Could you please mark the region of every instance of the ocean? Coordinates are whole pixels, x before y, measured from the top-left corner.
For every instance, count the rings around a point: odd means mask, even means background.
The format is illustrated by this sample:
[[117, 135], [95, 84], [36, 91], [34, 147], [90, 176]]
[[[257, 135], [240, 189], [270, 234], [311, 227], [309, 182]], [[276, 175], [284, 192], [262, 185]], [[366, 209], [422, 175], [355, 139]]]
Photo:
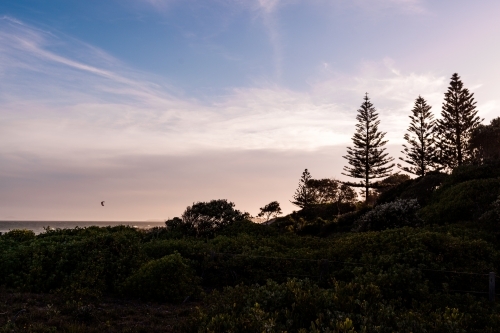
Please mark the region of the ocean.
[[101, 227], [110, 226], [126, 225], [142, 229], [147, 229], [159, 226], [165, 226], [165, 222], [152, 222], [116, 221], [0, 221], [0, 233], [4, 233], [14, 229], [26, 229], [34, 231], [36, 235], [42, 233], [46, 230], [44, 228], [50, 227], [52, 229], [71, 229], [77, 227], [77, 226], [82, 228], [92, 226], [97, 226]]

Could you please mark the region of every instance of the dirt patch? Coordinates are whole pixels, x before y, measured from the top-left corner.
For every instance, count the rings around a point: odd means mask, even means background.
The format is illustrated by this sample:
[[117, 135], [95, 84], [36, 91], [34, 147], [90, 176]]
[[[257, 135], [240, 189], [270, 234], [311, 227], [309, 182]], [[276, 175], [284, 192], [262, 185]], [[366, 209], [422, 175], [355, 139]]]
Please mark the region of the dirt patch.
[[104, 298], [96, 300], [69, 299], [63, 296], [54, 294], [44, 294], [22, 293], [10, 290], [0, 289], [0, 332], [100, 332], [182, 332], [189, 319], [190, 315], [199, 303], [188, 303], [176, 305], [109, 298]]

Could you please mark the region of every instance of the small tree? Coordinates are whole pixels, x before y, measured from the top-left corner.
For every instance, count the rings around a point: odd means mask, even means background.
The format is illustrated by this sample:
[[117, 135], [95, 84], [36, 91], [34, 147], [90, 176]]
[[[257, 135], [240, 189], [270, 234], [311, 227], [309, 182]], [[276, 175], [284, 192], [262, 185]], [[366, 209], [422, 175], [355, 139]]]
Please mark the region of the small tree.
[[323, 204], [335, 202], [340, 185], [340, 183], [336, 180], [326, 178], [328, 179], [310, 179], [308, 182], [308, 186], [312, 192], [315, 204]]
[[229, 202], [225, 199], [220, 199], [218, 200], [212, 200], [209, 202], [201, 202], [195, 203], [191, 206], [187, 207], [182, 216], [182, 222], [185, 228], [198, 236], [212, 234], [218, 230], [235, 222], [243, 220], [249, 217], [249, 213], [243, 213], [238, 210], [234, 209], [234, 202]]
[[345, 184], [341, 184], [337, 193], [336, 200], [335, 202], [337, 206], [337, 209], [338, 215], [341, 215], [341, 205], [345, 203], [352, 203], [356, 200], [357, 196], [357, 193], [349, 186]]
[[341, 212], [341, 205], [345, 203], [353, 202], [357, 196], [356, 192], [349, 186], [335, 179], [312, 179], [307, 183], [314, 193], [314, 197], [315, 203], [320, 204], [328, 204], [332, 203], [336, 204], [338, 213], [340, 216]]
[[412, 121], [404, 137], [410, 146], [403, 145], [404, 149], [401, 153], [405, 154], [405, 158], [401, 157], [399, 159], [409, 164], [411, 167], [404, 167], [398, 164], [399, 168], [404, 171], [422, 177], [429, 172], [437, 169], [437, 150], [435, 146], [435, 121], [431, 112], [430, 113], [431, 106], [427, 104], [424, 98], [420, 96], [416, 99], [414, 108], [412, 110], [413, 115], [409, 116]]
[[271, 216], [275, 218], [279, 215], [283, 213], [282, 212], [280, 205], [277, 201], [274, 201], [270, 203], [261, 208], [260, 209], [260, 213], [256, 216], [260, 217], [264, 217], [266, 218], [266, 222], [270, 220]]
[[316, 201], [313, 189], [310, 187], [309, 183], [312, 178], [310, 174], [307, 169], [305, 169], [299, 182], [299, 185], [293, 197], [294, 201], [291, 201], [291, 203], [303, 209], [308, 208], [316, 203]]
[[439, 163], [445, 168], [452, 169], [463, 164], [470, 159], [472, 155], [470, 150], [469, 141], [472, 131], [480, 124], [481, 120], [477, 115], [476, 103], [473, 97], [473, 93], [470, 93], [464, 86], [457, 73], [452, 76], [448, 90], [445, 94], [445, 101], [443, 105], [441, 114], [442, 118], [437, 120], [437, 124], [439, 156]]
[[377, 129], [380, 123], [376, 110], [366, 94], [356, 117], [358, 124], [356, 124], [356, 132], [353, 137], [354, 148], [348, 147], [347, 155], [343, 156], [348, 162], [350, 166], [346, 166], [342, 169], [346, 172], [341, 174], [351, 177], [363, 179], [360, 183], [345, 183], [348, 185], [365, 188], [365, 201], [368, 202], [369, 193], [369, 189], [372, 188], [372, 180], [389, 176], [395, 163], [391, 163], [394, 159], [388, 156], [383, 147], [387, 142], [383, 140], [386, 133], [381, 132]]

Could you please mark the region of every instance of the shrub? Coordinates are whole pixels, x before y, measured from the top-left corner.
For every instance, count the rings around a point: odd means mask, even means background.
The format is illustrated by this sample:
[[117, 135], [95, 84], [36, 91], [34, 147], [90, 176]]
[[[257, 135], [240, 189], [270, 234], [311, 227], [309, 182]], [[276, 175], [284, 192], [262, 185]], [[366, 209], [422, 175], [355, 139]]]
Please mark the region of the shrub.
[[219, 234], [227, 236], [235, 236], [241, 234], [246, 234], [256, 236], [273, 236], [278, 234], [276, 228], [272, 228], [271, 226], [252, 222], [253, 221], [243, 220], [242, 221], [238, 221], [230, 225], [222, 230]]
[[35, 234], [32, 230], [22, 229], [16, 229], [9, 231], [2, 235], [3, 238], [13, 240], [17, 242], [21, 242], [33, 240], [35, 238]]
[[431, 199], [433, 194], [449, 176], [443, 173], [437, 172], [431, 172], [423, 177], [415, 178], [417, 179], [408, 180], [382, 193], [377, 200], [378, 205], [391, 202], [397, 199], [416, 199], [421, 206], [428, 204]]
[[370, 211], [370, 207], [366, 206], [362, 206], [360, 209], [355, 211], [344, 214], [343, 214], [336, 219], [335, 222], [337, 226], [338, 231], [350, 231], [353, 227], [355, 223], [358, 219], [369, 211]]
[[354, 228], [355, 231], [366, 231], [370, 230], [377, 231], [393, 228], [397, 228], [407, 226], [418, 226], [421, 221], [415, 213], [421, 208], [416, 199], [404, 200], [399, 199], [393, 202], [384, 204], [377, 206], [372, 210], [360, 217], [356, 222]]
[[[376, 283], [363, 284], [335, 282], [333, 288], [323, 289], [308, 280], [291, 279], [281, 284], [269, 280], [265, 285], [239, 286], [226, 288], [221, 292], [214, 292], [205, 299], [206, 307], [198, 308], [192, 319], [190, 328], [186, 327], [183, 331], [194, 332], [232, 332], [236, 333], [263, 332], [317, 333], [322, 332], [343, 333], [374, 332], [491, 332], [495, 324], [494, 316], [490, 319], [483, 304], [473, 299], [457, 298], [462, 303], [460, 307], [434, 307], [432, 303], [414, 304], [408, 308], [397, 299], [387, 300]], [[464, 313], [463, 308], [474, 315], [473, 320], [470, 313]], [[483, 312], [474, 312], [483, 307]]]
[[475, 180], [466, 181], [458, 184], [438, 191], [433, 203], [422, 209], [420, 215], [425, 221], [439, 224], [450, 223], [461, 221], [472, 221], [477, 219], [491, 208], [492, 203], [497, 199], [500, 189], [500, 179], [477, 179]]
[[491, 209], [487, 211], [483, 214], [481, 216], [478, 220], [480, 226], [486, 230], [494, 231], [495, 233], [498, 229], [499, 224], [500, 226], [500, 195], [499, 195], [496, 201], [494, 201], [491, 205]]
[[496, 178], [500, 177], [500, 160], [496, 161], [492, 161], [488, 163], [477, 165], [466, 164], [453, 169], [452, 173], [446, 178], [441, 187], [441, 190], [454, 186], [460, 183], [466, 182], [471, 180], [488, 179]]
[[159, 259], [150, 261], [142, 266], [137, 272], [125, 280], [122, 288], [124, 294], [148, 300], [152, 300], [174, 302], [179, 302], [190, 296], [196, 295], [199, 291], [199, 285], [200, 279], [196, 277], [194, 271], [182, 256], [178, 252]]
[[[291, 279], [284, 283], [279, 284], [269, 279], [264, 286], [255, 285], [249, 286], [241, 285], [225, 288], [221, 293], [215, 292], [208, 296], [205, 301], [208, 305], [205, 309], [200, 309], [193, 321], [201, 332], [315, 332], [307, 330], [317, 328], [319, 332], [353, 332], [351, 331], [331, 331], [338, 325], [347, 321], [347, 313], [356, 307], [353, 299], [349, 300], [339, 295], [333, 290], [327, 290], [321, 289], [309, 280]], [[377, 290], [368, 287], [366, 293], [377, 298]], [[197, 327], [192, 327], [191, 331], [197, 331]], [[341, 306], [344, 311], [339, 311]], [[352, 323], [349, 319], [350, 325], [351, 329]]]
[[307, 220], [313, 220], [318, 217], [320, 217], [325, 220], [332, 220], [337, 217], [341, 212], [342, 214], [354, 211], [356, 208], [353, 202], [342, 202], [340, 203], [329, 203], [312, 205], [299, 211], [292, 215], [295, 217], [301, 217]]

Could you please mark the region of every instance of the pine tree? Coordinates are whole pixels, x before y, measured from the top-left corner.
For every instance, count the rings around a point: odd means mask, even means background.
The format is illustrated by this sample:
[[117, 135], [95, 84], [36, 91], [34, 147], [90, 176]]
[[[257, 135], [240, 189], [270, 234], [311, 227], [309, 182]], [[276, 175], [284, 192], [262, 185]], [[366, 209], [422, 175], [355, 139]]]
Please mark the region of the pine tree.
[[445, 94], [445, 102], [443, 103], [441, 115], [442, 119], [437, 119], [437, 130], [439, 139], [438, 143], [440, 163], [444, 168], [452, 169], [465, 163], [471, 158], [471, 152], [469, 148], [469, 141], [472, 131], [479, 125], [482, 120], [477, 116], [476, 103], [473, 97], [473, 93], [470, 93], [464, 86], [457, 73], [452, 76], [448, 90]]
[[431, 106], [427, 104], [425, 99], [420, 96], [416, 99], [414, 108], [412, 110], [413, 115], [409, 116], [412, 121], [404, 137], [410, 146], [403, 145], [404, 149], [402, 152], [405, 156], [398, 159], [410, 164], [410, 167], [404, 167], [398, 164], [399, 168], [404, 171], [419, 176], [425, 176], [425, 174], [436, 169], [437, 150], [435, 144], [435, 121], [431, 112], [430, 113]]
[[308, 208], [316, 203], [316, 200], [314, 191], [309, 185], [310, 180], [312, 179], [311, 175], [306, 168], [303, 173], [299, 182], [299, 185], [293, 197], [294, 201], [291, 201], [291, 203], [302, 208]]
[[355, 148], [348, 147], [347, 155], [343, 156], [348, 162], [350, 166], [346, 166], [342, 169], [346, 172], [341, 174], [351, 177], [363, 179], [358, 183], [346, 183], [347, 185], [365, 188], [365, 201], [367, 201], [369, 196], [369, 188], [372, 188], [372, 179], [381, 178], [389, 176], [395, 163], [390, 164], [394, 159], [388, 155], [382, 147], [388, 142], [383, 140], [386, 133], [381, 132], [377, 129], [380, 122], [378, 119], [378, 114], [366, 94], [356, 117], [358, 124], [356, 124], [356, 132], [352, 139]]

